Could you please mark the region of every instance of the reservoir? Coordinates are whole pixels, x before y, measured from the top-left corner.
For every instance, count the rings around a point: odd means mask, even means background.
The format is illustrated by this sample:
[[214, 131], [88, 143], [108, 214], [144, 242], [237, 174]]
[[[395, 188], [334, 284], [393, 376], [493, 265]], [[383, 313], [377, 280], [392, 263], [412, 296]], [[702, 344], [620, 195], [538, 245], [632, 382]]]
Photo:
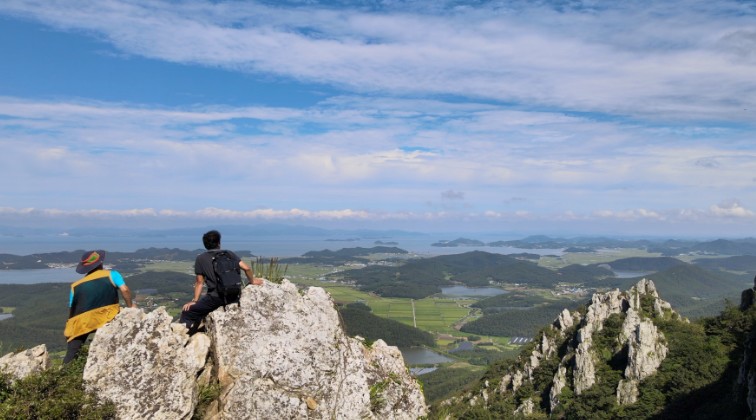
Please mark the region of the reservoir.
[[413, 347], [411, 348], [406, 348], [400, 349], [405, 362], [408, 365], [437, 364], [450, 362], [454, 360], [433, 351], [423, 347]]
[[54, 283], [70, 283], [82, 277], [82, 275], [76, 273], [73, 266], [69, 268], [31, 269], [21, 270], [0, 270], [0, 284], [19, 284]]
[[653, 271], [627, 271], [613, 270], [615, 277], [620, 278], [629, 278], [642, 277], [653, 273]]
[[473, 288], [465, 286], [452, 286], [450, 287], [443, 287], [441, 288], [443, 296], [452, 297], [489, 297], [507, 293], [509, 293], [502, 289], [494, 287], [487, 287]]

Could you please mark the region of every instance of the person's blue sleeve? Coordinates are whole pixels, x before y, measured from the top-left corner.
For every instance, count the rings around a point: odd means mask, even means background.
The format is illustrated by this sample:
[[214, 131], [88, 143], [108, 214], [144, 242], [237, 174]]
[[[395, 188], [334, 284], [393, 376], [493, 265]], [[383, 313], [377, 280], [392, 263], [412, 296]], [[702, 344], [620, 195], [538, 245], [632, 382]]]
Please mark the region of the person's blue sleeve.
[[126, 284], [122, 276], [119, 272], [113, 270], [112, 272], [111, 270], [110, 276], [111, 280], [116, 287], [120, 287]]
[[72, 307], [73, 300], [74, 294], [73, 295], [73, 291], [71, 288], [69, 296], [69, 302], [68, 306], [69, 308]]

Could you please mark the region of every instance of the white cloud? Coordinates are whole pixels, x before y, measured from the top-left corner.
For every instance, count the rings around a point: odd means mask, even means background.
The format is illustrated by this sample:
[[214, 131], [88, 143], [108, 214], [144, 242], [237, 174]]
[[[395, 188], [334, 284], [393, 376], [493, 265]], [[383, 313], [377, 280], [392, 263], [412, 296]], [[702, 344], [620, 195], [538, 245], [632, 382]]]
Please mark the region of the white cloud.
[[251, 2], [238, 3], [130, 1], [61, 1], [35, 2], [7, 0], [0, 7], [4, 13], [33, 19], [59, 28], [93, 33], [125, 52], [168, 61], [224, 67], [233, 70], [259, 72], [345, 87], [351, 90], [422, 94], [450, 94], [529, 103], [568, 109], [687, 120], [694, 118], [752, 121], [754, 116], [741, 111], [753, 102], [755, 62], [751, 54], [756, 12], [745, 3], [733, 1], [707, 2], [692, 0], [624, 3], [600, 2], [591, 8], [552, 8], [546, 3], [519, 3], [500, 7], [497, 3], [450, 9], [435, 2], [419, 2], [416, 7], [393, 2], [375, 13], [356, 8], [335, 9], [317, 4], [268, 6]]
[[741, 203], [736, 200], [731, 200], [710, 207], [710, 212], [715, 216], [731, 218], [752, 218], [756, 215], [753, 211], [742, 206]]

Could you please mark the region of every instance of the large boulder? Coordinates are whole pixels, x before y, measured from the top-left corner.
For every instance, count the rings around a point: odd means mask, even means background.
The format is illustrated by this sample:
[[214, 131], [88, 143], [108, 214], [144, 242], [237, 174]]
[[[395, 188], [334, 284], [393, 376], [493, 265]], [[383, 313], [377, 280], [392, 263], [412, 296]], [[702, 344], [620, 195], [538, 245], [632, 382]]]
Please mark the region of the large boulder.
[[150, 313], [145, 313], [138, 309], [128, 308], [122, 310], [116, 318], [98, 330], [89, 348], [89, 353], [83, 376], [88, 389], [97, 393], [100, 398], [107, 399], [115, 403], [118, 419], [191, 419], [197, 400], [197, 375], [204, 368], [210, 343], [207, 336], [200, 333], [190, 337], [182, 325], [172, 323], [172, 318], [162, 306]]
[[[171, 318], [162, 307], [148, 314], [136, 309], [125, 309], [112, 321], [98, 331], [91, 345], [84, 376], [89, 389], [114, 402], [120, 419], [152, 418], [185, 419], [195, 414], [212, 419], [276, 419], [281, 418], [348, 419], [356, 418], [413, 419], [423, 416], [428, 412], [419, 384], [410, 376], [399, 351], [379, 340], [369, 346], [362, 341], [347, 336], [330, 296], [322, 288], [311, 288], [303, 293], [285, 279], [281, 285], [270, 283], [245, 288], [239, 305], [233, 304], [210, 313], [205, 322], [206, 332], [189, 337], [181, 324], [171, 324]], [[196, 414], [198, 389], [218, 389], [217, 398]]]
[[20, 380], [33, 373], [41, 372], [50, 367], [50, 358], [45, 344], [43, 344], [17, 353], [9, 353], [0, 358], [0, 372], [10, 375], [13, 380]]
[[420, 386], [409, 375], [398, 350], [379, 340], [369, 347], [359, 340], [347, 336], [330, 296], [321, 288], [310, 288], [301, 295], [294, 284], [284, 280], [281, 286], [267, 282], [262, 286], [245, 288], [239, 307], [235, 304], [214, 312], [207, 318], [207, 330], [213, 344], [211, 352], [222, 391], [219, 407], [219, 418], [262, 418], [267, 417], [290, 418], [400, 418], [415, 419], [427, 413]]

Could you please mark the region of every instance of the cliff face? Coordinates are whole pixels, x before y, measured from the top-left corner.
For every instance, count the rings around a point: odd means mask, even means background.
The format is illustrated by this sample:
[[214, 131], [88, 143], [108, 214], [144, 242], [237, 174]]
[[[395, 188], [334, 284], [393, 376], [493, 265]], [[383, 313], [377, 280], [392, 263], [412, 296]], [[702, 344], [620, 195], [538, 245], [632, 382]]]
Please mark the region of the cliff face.
[[[507, 368], [496, 389], [490, 389], [484, 383], [480, 391], [462, 397], [450, 403], [466, 402], [471, 405], [486, 407], [492, 399], [492, 393], [501, 398], [514, 402], [512, 414], [533, 414], [540, 410], [550, 413], [558, 408], [562, 396], [569, 389], [568, 395], [582, 395], [602, 380], [596, 362], [610, 358], [615, 370], [623, 372], [615, 391], [617, 404], [632, 404], [637, 400], [639, 383], [655, 373], [667, 354], [666, 339], [653, 323], [650, 318], [680, 318], [666, 301], [661, 300], [652, 281], [644, 279], [624, 293], [618, 290], [594, 294], [584, 313], [563, 311], [551, 326], [542, 332], [533, 349]], [[552, 378], [547, 385], [543, 383], [543, 377]]]
[[[270, 283], [244, 288], [240, 305], [229, 305], [210, 314], [206, 321], [206, 332], [188, 336], [183, 325], [171, 323], [172, 318], [162, 307], [148, 313], [138, 309], [125, 309], [112, 321], [98, 330], [90, 346], [84, 373], [85, 386], [100, 397], [115, 402], [118, 419], [187, 419], [193, 416], [209, 419], [255, 419], [300, 418], [323, 419], [415, 419], [428, 413], [420, 386], [409, 374], [398, 349], [378, 340], [370, 346], [346, 335], [330, 296], [322, 288], [311, 288], [302, 293], [285, 279], [281, 285]], [[42, 348], [0, 358], [0, 368], [6, 371], [14, 367], [22, 377], [32, 371], [46, 368], [49, 362], [46, 351]]]

